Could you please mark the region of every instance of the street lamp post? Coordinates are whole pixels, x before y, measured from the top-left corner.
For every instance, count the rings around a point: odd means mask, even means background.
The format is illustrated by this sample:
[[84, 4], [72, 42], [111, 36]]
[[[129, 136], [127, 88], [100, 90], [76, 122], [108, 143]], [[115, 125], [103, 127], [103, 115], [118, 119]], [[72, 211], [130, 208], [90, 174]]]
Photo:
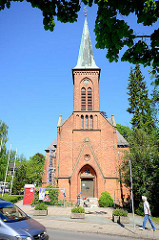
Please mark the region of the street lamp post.
[[10, 192], [10, 196], [12, 193], [13, 183], [15, 171], [16, 160], [17, 154], [17, 148], [16, 150], [15, 157], [14, 161], [13, 170], [11, 183]]
[[9, 151], [7, 163], [6, 170], [4, 183], [4, 187], [2, 193], [2, 198], [3, 196], [5, 191], [6, 181], [8, 172], [9, 160], [10, 162], [11, 149], [12, 145], [10, 143], [10, 150]]
[[131, 192], [131, 204], [133, 216], [133, 225], [135, 231], [135, 229], [134, 215], [134, 206], [133, 193], [133, 188], [132, 175], [131, 161], [132, 160], [129, 160], [129, 164], [130, 174], [130, 178], [131, 190], [130, 188]]

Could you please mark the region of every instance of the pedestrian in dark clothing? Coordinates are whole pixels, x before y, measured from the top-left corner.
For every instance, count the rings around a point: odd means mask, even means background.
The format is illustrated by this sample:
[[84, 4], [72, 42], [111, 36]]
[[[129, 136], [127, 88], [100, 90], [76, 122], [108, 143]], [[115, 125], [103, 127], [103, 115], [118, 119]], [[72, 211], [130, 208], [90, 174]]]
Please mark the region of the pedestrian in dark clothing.
[[77, 207], [81, 206], [80, 205], [80, 192], [77, 196]]

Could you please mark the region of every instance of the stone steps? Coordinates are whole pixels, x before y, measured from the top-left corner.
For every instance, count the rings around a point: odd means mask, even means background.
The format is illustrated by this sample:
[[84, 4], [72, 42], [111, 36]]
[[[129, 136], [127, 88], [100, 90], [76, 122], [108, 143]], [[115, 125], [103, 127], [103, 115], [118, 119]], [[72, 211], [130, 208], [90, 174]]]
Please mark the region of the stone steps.
[[79, 204], [83, 207], [96, 208], [98, 207], [98, 199], [96, 198], [89, 197], [85, 200], [81, 200], [81, 204]]

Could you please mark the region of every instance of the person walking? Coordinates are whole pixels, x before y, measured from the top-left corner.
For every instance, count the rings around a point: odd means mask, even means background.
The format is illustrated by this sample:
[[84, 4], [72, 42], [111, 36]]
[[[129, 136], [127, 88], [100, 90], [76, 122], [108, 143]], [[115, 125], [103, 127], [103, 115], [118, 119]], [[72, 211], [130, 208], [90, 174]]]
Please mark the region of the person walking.
[[151, 217], [151, 213], [149, 204], [147, 200], [147, 197], [143, 196], [142, 195], [142, 200], [144, 203], [144, 218], [142, 228], [141, 226], [140, 230], [144, 230], [146, 225], [147, 219], [148, 219], [152, 227], [153, 231], [156, 231], [156, 229], [152, 221], [150, 215]]
[[81, 206], [80, 205], [80, 194], [81, 194], [80, 192], [77, 196], [77, 207]]

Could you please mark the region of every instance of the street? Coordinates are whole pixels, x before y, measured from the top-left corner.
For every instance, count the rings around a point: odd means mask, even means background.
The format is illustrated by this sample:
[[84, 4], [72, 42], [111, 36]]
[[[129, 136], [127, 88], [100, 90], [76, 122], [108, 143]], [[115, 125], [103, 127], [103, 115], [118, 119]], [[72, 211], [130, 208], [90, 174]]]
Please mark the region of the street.
[[137, 239], [139, 240], [139, 238], [122, 237], [118, 236], [114, 236], [99, 234], [86, 233], [78, 232], [63, 231], [59, 230], [47, 229], [47, 233], [49, 234], [49, 240], [82, 240], [115, 240], [137, 240]]

